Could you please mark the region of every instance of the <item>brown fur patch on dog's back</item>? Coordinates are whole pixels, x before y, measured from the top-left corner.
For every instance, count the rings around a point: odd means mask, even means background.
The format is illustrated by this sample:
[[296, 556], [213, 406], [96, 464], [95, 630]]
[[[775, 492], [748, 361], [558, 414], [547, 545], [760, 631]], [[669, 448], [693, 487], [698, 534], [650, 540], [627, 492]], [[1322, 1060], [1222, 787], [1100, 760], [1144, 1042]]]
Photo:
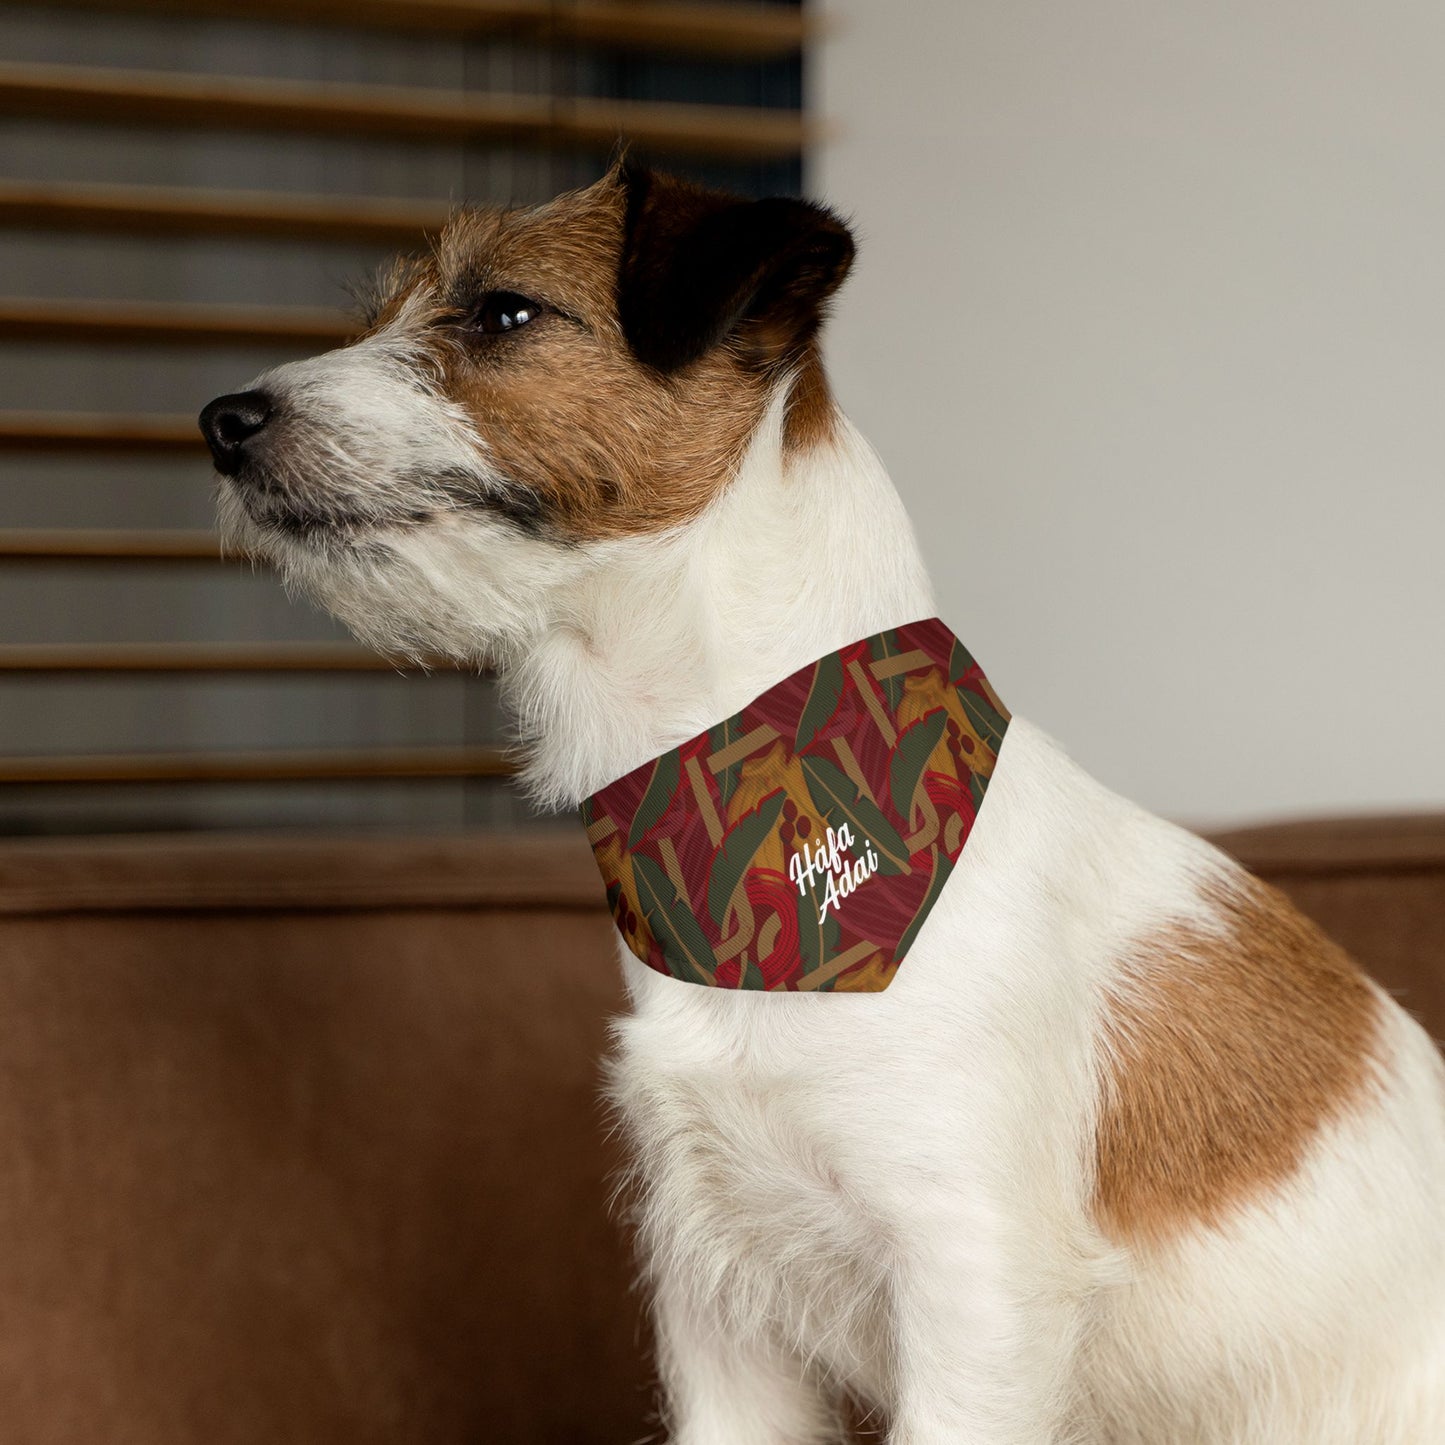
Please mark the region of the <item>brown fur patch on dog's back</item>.
[[1105, 1024], [1106, 1066], [1096, 1140], [1095, 1216], [1111, 1237], [1159, 1244], [1192, 1225], [1220, 1226], [1231, 1210], [1263, 1197], [1294, 1175], [1318, 1131], [1367, 1096], [1380, 1024], [1380, 1000], [1355, 964], [1277, 891], [1242, 874], [1209, 895], [1222, 924], [1218, 932], [1182, 921], [1142, 942], [1124, 984], [1110, 1002]]

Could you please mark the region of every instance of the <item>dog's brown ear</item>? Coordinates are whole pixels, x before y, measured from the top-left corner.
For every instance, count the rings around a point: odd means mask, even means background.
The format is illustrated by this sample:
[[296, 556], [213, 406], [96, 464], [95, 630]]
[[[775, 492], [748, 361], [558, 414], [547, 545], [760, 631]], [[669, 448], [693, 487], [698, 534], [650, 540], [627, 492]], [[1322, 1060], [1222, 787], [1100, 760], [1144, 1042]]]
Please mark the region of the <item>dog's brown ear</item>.
[[845, 277], [855, 252], [849, 229], [827, 208], [783, 197], [752, 201], [705, 189], [624, 161], [614, 173], [627, 198], [618, 288], [619, 317], [629, 346], [640, 360], [665, 374], [686, 366], [735, 333], [751, 359], [763, 364], [786, 363], [799, 355], [822, 321], [826, 302]]

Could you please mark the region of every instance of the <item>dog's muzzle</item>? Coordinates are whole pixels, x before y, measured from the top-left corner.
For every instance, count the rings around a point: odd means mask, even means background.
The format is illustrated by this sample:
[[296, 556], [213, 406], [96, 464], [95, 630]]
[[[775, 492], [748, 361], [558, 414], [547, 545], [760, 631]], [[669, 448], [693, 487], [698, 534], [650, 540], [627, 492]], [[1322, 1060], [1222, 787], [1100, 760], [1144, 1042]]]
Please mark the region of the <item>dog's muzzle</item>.
[[212, 401], [200, 412], [199, 425], [211, 453], [217, 471], [227, 477], [237, 476], [247, 459], [247, 451], [272, 418], [275, 408], [271, 397], [264, 391], [249, 391], [221, 396]]

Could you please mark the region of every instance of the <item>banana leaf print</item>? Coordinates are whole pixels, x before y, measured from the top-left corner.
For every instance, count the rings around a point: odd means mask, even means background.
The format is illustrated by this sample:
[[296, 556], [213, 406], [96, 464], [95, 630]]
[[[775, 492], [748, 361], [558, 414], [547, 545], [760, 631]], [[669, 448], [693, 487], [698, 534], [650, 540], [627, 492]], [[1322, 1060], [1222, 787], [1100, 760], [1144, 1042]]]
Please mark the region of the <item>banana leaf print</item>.
[[842, 660], [838, 653], [833, 653], [817, 662], [806, 702], [799, 717], [794, 744], [795, 753], [801, 753], [812, 744], [820, 728], [830, 720], [836, 711], [843, 694], [845, 673]]
[[976, 811], [982, 806], [987, 780], [976, 772], [970, 772], [968, 782], [971, 796]]
[[960, 641], [955, 638], [951, 647], [948, 674], [954, 686], [958, 687], [962, 680], [976, 665], [973, 657]]
[[[926, 619], [860, 640], [784, 678], [733, 716], [601, 789], [581, 809], [614, 918], [628, 947], [646, 964], [680, 981], [735, 990], [875, 992], [887, 987], [945, 887], [983, 803], [1010, 717], [971, 655], [938, 619]], [[832, 867], [826, 832], [846, 827], [851, 840]], [[790, 857], [800, 857], [814, 872], [803, 891], [788, 875]], [[881, 680], [870, 669], [886, 659], [894, 670]]]
[[816, 807], [835, 828], [846, 822], [857, 837], [860, 848], [865, 839], [871, 842], [881, 859], [880, 871], [886, 873], [908, 872], [909, 866], [908, 850], [902, 838], [875, 803], [860, 793], [855, 785], [840, 769], [823, 758], [804, 756], [801, 763], [809, 794]]
[[[744, 732], [739, 718], [735, 716], [710, 729], [708, 734], [711, 754], [716, 755], [743, 736]], [[725, 809], [728, 804], [737, 785], [741, 762], [735, 762], [716, 772], [715, 777], [720, 799]]]
[[728, 905], [763, 842], [773, 830], [783, 809], [786, 794], [779, 788], [736, 822], [725, 837], [713, 861], [708, 881], [707, 898], [709, 915], [720, 931], [724, 926]]
[[908, 951], [941, 892], [954, 866], [945, 852], [935, 852], [931, 878], [922, 902], [901, 937], [895, 951], [895, 957], [901, 959]]
[[660, 820], [677, 791], [680, 782], [682, 764], [680, 754], [675, 749], [657, 759], [649, 782], [632, 821], [628, 834], [627, 848], [635, 849], [649, 830]]
[[[881, 661], [900, 654], [906, 649], [899, 644], [896, 632], [884, 632], [870, 639], [870, 653], [875, 661]], [[896, 674], [879, 680], [879, 685], [888, 703], [889, 709], [895, 714], [902, 700], [904, 683], [901, 675]]]
[[638, 853], [633, 859], [639, 907], [653, 934], [671, 962], [685, 964], [701, 983], [712, 984], [715, 956], [696, 919], [685, 903], [678, 899], [674, 887], [661, 867], [645, 854]]
[[890, 764], [890, 792], [895, 813], [907, 828], [912, 827], [914, 801], [926, 766], [943, 734], [947, 719], [946, 709], [938, 708], [915, 723], [900, 736]]
[[1002, 743], [1007, 724], [1005, 719], [985, 700], [969, 689], [960, 687], [956, 690], [961, 704], [972, 725], [985, 744], [997, 755]]

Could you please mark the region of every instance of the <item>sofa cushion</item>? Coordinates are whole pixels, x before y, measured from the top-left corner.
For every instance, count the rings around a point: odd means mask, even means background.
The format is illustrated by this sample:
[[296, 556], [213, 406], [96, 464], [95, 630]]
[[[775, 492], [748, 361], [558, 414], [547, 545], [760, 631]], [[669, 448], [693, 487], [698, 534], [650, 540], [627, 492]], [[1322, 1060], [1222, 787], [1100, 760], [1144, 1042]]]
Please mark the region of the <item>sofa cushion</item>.
[[[9, 841], [0, 848], [0, 1419], [14, 1445], [252, 1445], [258, 1441], [321, 1445], [454, 1445], [498, 1441], [623, 1445], [654, 1433], [648, 1351], [623, 1233], [606, 1208], [616, 1160], [598, 1101], [607, 1018], [623, 1004], [611, 921], [580, 829], [553, 835], [337, 838], [277, 835]], [[1445, 1032], [1445, 818], [1310, 823], [1234, 832], [1220, 841], [1293, 896], [1440, 1033]]]

